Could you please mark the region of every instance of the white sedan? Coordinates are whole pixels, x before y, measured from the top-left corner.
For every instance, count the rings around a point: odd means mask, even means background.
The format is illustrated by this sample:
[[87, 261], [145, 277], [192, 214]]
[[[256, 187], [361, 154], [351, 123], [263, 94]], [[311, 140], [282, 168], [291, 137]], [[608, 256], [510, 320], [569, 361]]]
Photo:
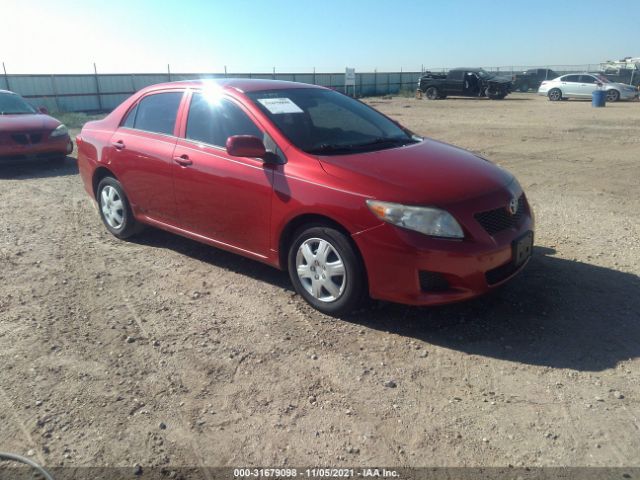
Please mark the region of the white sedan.
[[639, 92], [636, 87], [624, 84], [610, 82], [605, 76], [597, 74], [580, 73], [578, 74], [569, 74], [558, 77], [552, 80], [543, 81], [539, 87], [538, 94], [547, 96], [551, 101], [557, 101], [570, 98], [591, 98], [593, 91], [597, 89], [602, 89], [606, 91], [606, 102], [614, 102], [620, 100], [631, 100], [637, 97]]

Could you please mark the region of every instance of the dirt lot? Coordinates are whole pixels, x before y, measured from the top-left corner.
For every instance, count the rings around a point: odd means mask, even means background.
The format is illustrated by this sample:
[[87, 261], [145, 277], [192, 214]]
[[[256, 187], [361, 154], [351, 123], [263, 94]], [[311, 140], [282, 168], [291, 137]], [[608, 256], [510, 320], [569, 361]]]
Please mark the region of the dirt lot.
[[[451, 99], [433, 102], [409, 98], [377, 99], [368, 102], [418, 132], [480, 152], [515, 173], [528, 194], [537, 216], [536, 251], [527, 271], [493, 295], [460, 305], [428, 309], [382, 304], [340, 321], [312, 311], [293, 293], [286, 274], [246, 259], [152, 229], [128, 243], [108, 235], [82, 187], [72, 158], [62, 168], [29, 167], [0, 168], [0, 450], [26, 454], [49, 466], [258, 466], [491, 466], [640, 466], [640, 102], [620, 103], [594, 110], [587, 101], [553, 103], [533, 95], [515, 94], [502, 101]], [[391, 379], [397, 388], [384, 386]]]

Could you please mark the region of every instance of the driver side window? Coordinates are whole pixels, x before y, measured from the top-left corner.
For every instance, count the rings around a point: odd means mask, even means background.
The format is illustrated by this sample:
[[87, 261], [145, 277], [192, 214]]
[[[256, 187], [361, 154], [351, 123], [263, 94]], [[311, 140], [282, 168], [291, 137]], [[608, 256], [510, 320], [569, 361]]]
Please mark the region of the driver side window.
[[219, 147], [225, 148], [227, 139], [231, 136], [238, 135], [249, 135], [263, 138], [262, 132], [248, 116], [239, 107], [229, 100], [224, 99], [217, 101], [211, 101], [200, 93], [194, 93], [191, 99], [188, 115], [186, 134], [187, 139]]

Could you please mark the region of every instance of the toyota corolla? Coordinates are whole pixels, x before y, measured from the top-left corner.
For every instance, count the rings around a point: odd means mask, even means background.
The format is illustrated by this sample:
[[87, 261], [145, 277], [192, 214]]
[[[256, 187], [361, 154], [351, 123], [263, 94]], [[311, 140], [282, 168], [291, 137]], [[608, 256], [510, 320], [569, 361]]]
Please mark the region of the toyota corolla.
[[291, 82], [235, 79], [231, 80], [177, 82], [151, 86], [136, 93], [102, 120], [87, 123], [77, 139], [79, 169], [86, 191], [96, 201], [104, 226], [119, 239], [137, 234], [142, 225], [150, 225], [287, 270], [296, 291], [316, 309], [335, 316], [351, 311], [366, 297], [414, 305], [435, 305], [470, 299], [501, 285], [525, 267], [532, 253], [534, 220], [527, 198], [513, 175], [471, 152], [431, 139], [420, 137], [362, 102], [326, 88]]

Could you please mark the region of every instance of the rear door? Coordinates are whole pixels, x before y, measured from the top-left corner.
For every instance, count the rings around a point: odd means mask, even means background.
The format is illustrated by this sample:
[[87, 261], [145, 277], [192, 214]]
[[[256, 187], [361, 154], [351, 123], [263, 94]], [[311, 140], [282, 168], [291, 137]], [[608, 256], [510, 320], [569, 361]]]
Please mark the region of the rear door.
[[443, 88], [445, 92], [444, 93], [448, 95], [464, 95], [464, 82], [465, 72], [462, 70], [454, 70], [448, 72], [446, 79], [443, 83], [444, 84]]
[[178, 141], [174, 155], [174, 182], [181, 227], [192, 232], [232, 247], [264, 257], [269, 253], [269, 236], [273, 171], [273, 166], [255, 158], [233, 157], [226, 152], [226, 138], [235, 135], [250, 135], [264, 138], [263, 131], [244, 107], [229, 97], [213, 97], [194, 91], [191, 96], [182, 137]]
[[177, 217], [177, 213], [173, 188], [173, 166], [172, 159], [177, 140], [175, 134], [177, 116], [184, 92], [180, 90], [153, 92], [141, 98], [127, 114], [111, 139], [111, 155], [114, 171], [122, 184], [135, 212], [166, 223], [175, 224]]
[[580, 96], [580, 75], [567, 75], [561, 78], [561, 89], [564, 96], [574, 96], [572, 97]]

